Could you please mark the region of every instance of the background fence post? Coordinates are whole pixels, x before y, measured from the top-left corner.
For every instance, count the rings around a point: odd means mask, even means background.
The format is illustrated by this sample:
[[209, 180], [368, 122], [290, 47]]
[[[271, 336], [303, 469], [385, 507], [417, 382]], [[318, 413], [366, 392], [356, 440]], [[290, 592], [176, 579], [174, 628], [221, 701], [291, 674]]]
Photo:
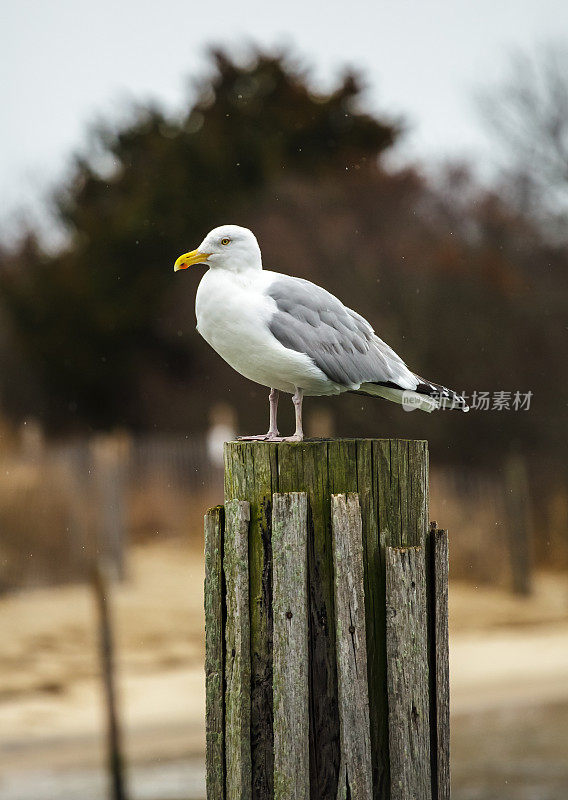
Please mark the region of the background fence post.
[[[430, 726], [447, 721], [443, 711], [437, 716], [429, 710], [448, 699], [429, 675], [429, 664], [434, 663], [435, 633], [429, 604], [435, 573], [426, 563], [428, 516], [428, 458], [426, 441], [338, 440], [296, 443], [232, 442], [225, 445], [225, 530], [206, 537], [208, 579], [223, 587], [223, 596], [215, 614], [208, 612], [207, 644], [216, 636], [215, 653], [219, 654], [218, 618], [224, 627], [226, 687], [215, 698], [211, 677], [208, 684], [208, 716], [221, 701], [224, 732], [226, 797], [251, 797], [255, 800], [280, 800], [284, 786], [290, 800], [388, 800], [404, 796], [398, 783], [402, 771], [415, 800], [445, 797], [437, 789], [437, 767], [429, 749], [438, 742], [438, 733]], [[388, 737], [409, 708], [409, 735], [422, 746], [408, 767], [400, 747], [395, 767]], [[237, 695], [232, 684], [235, 630], [240, 631], [242, 681]], [[230, 773], [231, 755], [236, 734], [231, 715], [236, 698], [239, 710], [236, 720], [241, 757], [235, 779]], [[218, 789], [208, 760], [208, 799], [224, 798]], [[237, 527], [229, 520], [236, 507], [248, 509], [248, 521], [241, 513]], [[224, 535], [224, 555], [219, 579], [217, 551]], [[309, 739], [309, 786], [307, 781], [304, 733]], [[216, 588], [206, 586], [206, 608], [210, 609]], [[391, 580], [398, 564], [408, 581]], [[400, 682], [387, 680], [396, 660]], [[246, 681], [246, 635], [251, 679]], [[291, 742], [288, 760], [283, 756], [285, 740]], [[411, 600], [414, 613], [404, 616], [404, 609]], [[413, 687], [408, 687], [404, 676], [413, 673]], [[304, 668], [307, 673], [308, 704], [305, 696]], [[393, 618], [400, 613], [393, 637]], [[282, 717], [293, 712], [293, 720]]]
[[507, 513], [507, 531], [509, 546], [512, 589], [515, 594], [527, 596], [532, 592], [532, 566], [530, 532], [530, 508], [529, 485], [526, 464], [521, 454], [512, 452], [506, 460], [504, 469], [505, 475], [505, 505]]
[[124, 501], [125, 489], [125, 467], [129, 449], [129, 439], [125, 434], [118, 433], [110, 435], [99, 435], [91, 441], [91, 452], [93, 461], [98, 513], [97, 528], [97, 539], [100, 551], [114, 571], [114, 576], [122, 581], [125, 576], [125, 545], [126, 531]]

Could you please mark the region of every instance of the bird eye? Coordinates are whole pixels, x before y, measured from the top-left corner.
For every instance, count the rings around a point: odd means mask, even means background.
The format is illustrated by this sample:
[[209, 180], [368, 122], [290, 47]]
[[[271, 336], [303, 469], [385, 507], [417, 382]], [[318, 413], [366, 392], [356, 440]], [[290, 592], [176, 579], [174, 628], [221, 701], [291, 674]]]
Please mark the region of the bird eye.
[[224, 245], [228, 245], [230, 242], [230, 238], [224, 238], [221, 240], [221, 244]]

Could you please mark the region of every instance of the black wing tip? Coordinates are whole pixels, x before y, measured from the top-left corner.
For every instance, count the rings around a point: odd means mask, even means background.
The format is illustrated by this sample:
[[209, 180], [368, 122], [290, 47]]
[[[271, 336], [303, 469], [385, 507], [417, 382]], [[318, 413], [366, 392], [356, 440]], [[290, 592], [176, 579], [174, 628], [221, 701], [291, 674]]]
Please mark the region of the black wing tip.
[[470, 410], [463, 396], [459, 395], [454, 391], [440, 385], [426, 381], [417, 375], [419, 382], [415, 390], [416, 392], [436, 399], [440, 401], [440, 406], [446, 408], [461, 410], [467, 413]]
[[[460, 410], [467, 413], [470, 409], [466, 402], [464, 397], [451, 390], [446, 387], [426, 381], [418, 376], [415, 376], [419, 382], [415, 389], [411, 390], [392, 381], [376, 381], [371, 383], [376, 385], [398, 390], [402, 392], [409, 391], [415, 392], [439, 401], [439, 407], [451, 410]], [[365, 394], [364, 391], [359, 393]]]

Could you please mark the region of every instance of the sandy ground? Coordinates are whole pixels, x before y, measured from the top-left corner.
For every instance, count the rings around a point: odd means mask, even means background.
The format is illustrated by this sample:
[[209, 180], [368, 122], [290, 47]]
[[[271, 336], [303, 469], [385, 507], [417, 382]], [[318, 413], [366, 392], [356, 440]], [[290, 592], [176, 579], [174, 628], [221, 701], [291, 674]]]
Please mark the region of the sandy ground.
[[[114, 591], [112, 604], [118, 657], [118, 677], [125, 744], [136, 798], [155, 798], [161, 795], [169, 797], [203, 797], [204, 705], [203, 652], [203, 566], [201, 553], [175, 543], [139, 546], [132, 551], [128, 581]], [[104, 759], [104, 720], [98, 676], [95, 606], [89, 589], [81, 585], [12, 595], [0, 601], [1, 650], [0, 655], [0, 796], [16, 800], [64, 797], [53, 783], [58, 772], [75, 770], [79, 783], [65, 797], [99, 797], [105, 788], [100, 766]], [[524, 601], [500, 591], [453, 583], [451, 589], [451, 691], [454, 720], [522, 709], [525, 714], [540, 713], [549, 706], [568, 706], [568, 579], [564, 575], [538, 574], [533, 597]], [[93, 773], [90, 793], [79, 787], [91, 769]], [[183, 763], [183, 769], [169, 775], [168, 764]]]

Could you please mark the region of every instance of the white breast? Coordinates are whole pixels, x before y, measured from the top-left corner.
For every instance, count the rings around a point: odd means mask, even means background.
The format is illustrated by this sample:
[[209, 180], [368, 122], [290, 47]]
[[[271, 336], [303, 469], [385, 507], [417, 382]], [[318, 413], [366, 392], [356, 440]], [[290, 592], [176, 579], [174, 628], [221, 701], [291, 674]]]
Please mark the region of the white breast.
[[268, 273], [258, 270], [237, 274], [221, 269], [210, 269], [201, 280], [196, 295], [197, 330], [221, 357], [242, 375], [262, 385], [293, 393], [298, 386], [307, 394], [335, 394], [342, 388], [332, 383], [307, 355], [286, 348], [271, 334], [268, 325], [276, 307], [274, 300], [264, 294], [265, 284], [272, 279]]

